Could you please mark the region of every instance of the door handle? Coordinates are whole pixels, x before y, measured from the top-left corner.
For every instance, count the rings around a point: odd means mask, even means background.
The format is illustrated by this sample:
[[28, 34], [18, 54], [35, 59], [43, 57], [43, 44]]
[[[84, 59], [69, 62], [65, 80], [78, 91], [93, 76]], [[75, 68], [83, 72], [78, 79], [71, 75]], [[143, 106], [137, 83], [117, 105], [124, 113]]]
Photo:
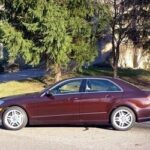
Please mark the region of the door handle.
[[76, 97], [74, 98], [72, 99], [74, 100], [78, 100], [80, 99]]
[[68, 98], [69, 101], [78, 101], [80, 99], [77, 97], [73, 97], [75, 98]]

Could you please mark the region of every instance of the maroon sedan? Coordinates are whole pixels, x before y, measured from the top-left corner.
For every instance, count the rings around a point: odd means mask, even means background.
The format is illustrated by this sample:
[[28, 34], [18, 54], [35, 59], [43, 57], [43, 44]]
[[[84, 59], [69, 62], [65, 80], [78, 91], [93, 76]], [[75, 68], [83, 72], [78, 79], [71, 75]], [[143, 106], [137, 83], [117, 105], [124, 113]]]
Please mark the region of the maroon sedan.
[[49, 124], [58, 125], [62, 124], [65, 125], [90, 125], [111, 124], [115, 129], [120, 130], [128, 130], [133, 126], [135, 122], [141, 122], [150, 120], [150, 92], [146, 92], [141, 90], [126, 82], [120, 79], [109, 78], [107, 77], [102, 78], [90, 77], [83, 77], [81, 78], [73, 78], [61, 81], [39, 93], [28, 94], [19, 96], [5, 98], [1, 98], [0, 103], [0, 115], [1, 121], [3, 125], [6, 129], [17, 130], [22, 128], [26, 126], [27, 124], [32, 125], [45, 125]]

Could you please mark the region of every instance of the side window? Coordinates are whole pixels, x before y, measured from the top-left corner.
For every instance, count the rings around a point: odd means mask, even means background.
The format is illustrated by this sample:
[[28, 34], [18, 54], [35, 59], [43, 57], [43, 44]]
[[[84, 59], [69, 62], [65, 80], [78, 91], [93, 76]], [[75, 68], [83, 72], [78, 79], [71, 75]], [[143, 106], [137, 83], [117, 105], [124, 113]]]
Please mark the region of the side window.
[[86, 92], [99, 92], [114, 91], [121, 91], [121, 89], [117, 86], [111, 82], [107, 80], [94, 79], [91, 79], [87, 80], [86, 88]]
[[67, 93], [65, 94], [70, 93], [75, 93], [80, 91], [80, 88], [82, 80], [73, 80], [75, 81], [70, 81], [66, 83], [64, 83], [58, 86], [51, 90], [52, 93], [55, 94], [63, 94]]

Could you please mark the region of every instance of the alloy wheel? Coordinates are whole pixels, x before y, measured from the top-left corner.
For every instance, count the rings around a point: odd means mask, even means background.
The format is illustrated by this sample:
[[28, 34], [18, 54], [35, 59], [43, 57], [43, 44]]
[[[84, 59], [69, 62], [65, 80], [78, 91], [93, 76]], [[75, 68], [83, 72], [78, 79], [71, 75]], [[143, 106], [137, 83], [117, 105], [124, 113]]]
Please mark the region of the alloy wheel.
[[5, 121], [6, 125], [10, 127], [11, 128], [17, 128], [21, 126], [23, 122], [23, 115], [20, 111], [16, 110], [10, 110], [12, 111], [8, 111], [6, 114]]
[[118, 109], [114, 110], [111, 116], [111, 122], [113, 127], [118, 130], [127, 130], [131, 128], [131, 126], [132, 128], [135, 122], [135, 116], [132, 110], [126, 107], [119, 107], [121, 108], [116, 108]]

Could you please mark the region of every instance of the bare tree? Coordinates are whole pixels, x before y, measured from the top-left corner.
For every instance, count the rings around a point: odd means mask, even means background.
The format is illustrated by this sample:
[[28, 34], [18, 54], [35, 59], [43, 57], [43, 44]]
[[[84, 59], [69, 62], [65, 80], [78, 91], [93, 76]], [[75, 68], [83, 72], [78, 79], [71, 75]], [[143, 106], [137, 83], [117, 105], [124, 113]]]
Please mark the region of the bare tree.
[[149, 40], [148, 35], [149, 37], [148, 19], [146, 18], [148, 18], [147, 14], [149, 13], [150, 3], [146, 0], [113, 0], [108, 2], [110, 4], [111, 10], [111, 14], [112, 18], [111, 23], [112, 46], [112, 55], [113, 59], [112, 66], [114, 70], [114, 77], [117, 77], [118, 75], [118, 66], [120, 51], [120, 46], [123, 42], [127, 42], [129, 39], [132, 40], [134, 45], [136, 46], [140, 43], [144, 46], [145, 44], [146, 46]]
[[112, 19], [111, 23], [112, 39], [112, 53], [113, 61], [112, 65], [114, 70], [114, 77], [117, 77], [118, 75], [118, 64], [120, 52], [120, 46], [122, 42], [125, 38], [126, 37], [126, 33], [128, 32], [131, 27], [132, 22], [131, 21], [131, 20], [126, 18], [125, 20], [125, 16], [130, 13], [128, 12], [131, 10], [125, 9], [124, 4], [124, 0], [113, 0], [112, 2], [111, 0], [112, 10]]

